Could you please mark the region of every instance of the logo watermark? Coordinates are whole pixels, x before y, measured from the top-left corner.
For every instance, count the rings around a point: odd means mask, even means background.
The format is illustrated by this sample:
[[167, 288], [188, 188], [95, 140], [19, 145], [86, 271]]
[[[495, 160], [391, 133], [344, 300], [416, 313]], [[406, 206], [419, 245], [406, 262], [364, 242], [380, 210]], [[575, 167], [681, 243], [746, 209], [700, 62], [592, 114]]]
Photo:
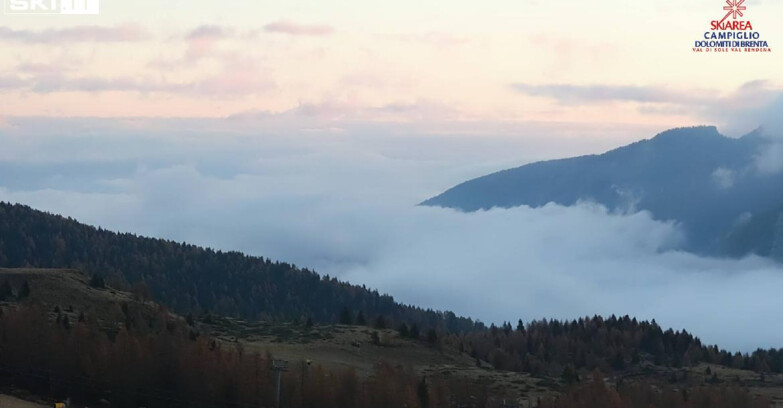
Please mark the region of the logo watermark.
[[5, 0], [3, 7], [3, 14], [41, 15], [39, 14], [58, 15], [95, 15], [99, 14], [100, 8], [99, 4], [100, 0]]
[[692, 50], [698, 53], [763, 53], [772, 52], [770, 45], [764, 40], [759, 32], [755, 30], [751, 21], [743, 19], [747, 10], [746, 0], [725, 0], [726, 4], [723, 8], [725, 15], [719, 20], [710, 21], [710, 31], [705, 31], [702, 39], [695, 41]]

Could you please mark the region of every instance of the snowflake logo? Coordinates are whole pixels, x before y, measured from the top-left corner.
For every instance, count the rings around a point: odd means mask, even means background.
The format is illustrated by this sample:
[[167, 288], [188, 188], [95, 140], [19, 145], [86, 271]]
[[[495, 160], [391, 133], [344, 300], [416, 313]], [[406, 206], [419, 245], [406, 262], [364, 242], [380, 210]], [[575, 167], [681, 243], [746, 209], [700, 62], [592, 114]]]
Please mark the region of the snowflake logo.
[[723, 10], [729, 11], [727, 13], [721, 21], [721, 23], [731, 16], [735, 19], [744, 16], [743, 12], [748, 8], [742, 4], [747, 0], [726, 0], [727, 6], [723, 6]]

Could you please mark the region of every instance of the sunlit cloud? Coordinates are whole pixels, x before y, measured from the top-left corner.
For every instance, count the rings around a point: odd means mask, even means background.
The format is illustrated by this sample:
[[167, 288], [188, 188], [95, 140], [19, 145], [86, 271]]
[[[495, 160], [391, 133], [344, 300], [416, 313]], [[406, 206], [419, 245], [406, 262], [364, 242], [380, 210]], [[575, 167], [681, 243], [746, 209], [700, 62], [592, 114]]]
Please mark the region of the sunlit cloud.
[[187, 44], [186, 59], [189, 61], [197, 60], [209, 56], [213, 54], [219, 41], [226, 38], [230, 35], [227, 29], [220, 26], [212, 25], [202, 25], [191, 31], [184, 37]]
[[223, 38], [228, 36], [228, 31], [223, 27], [215, 25], [203, 25], [194, 29], [188, 33], [185, 37], [187, 40], [210, 39], [216, 39]]
[[334, 28], [328, 25], [320, 24], [303, 24], [294, 22], [287, 20], [281, 20], [264, 25], [264, 31], [271, 33], [276, 33], [301, 36], [325, 36], [330, 35], [334, 32]]
[[281, 112], [257, 111], [247, 111], [231, 115], [229, 119], [238, 120], [248, 120], [273, 118], [310, 119], [325, 121], [331, 121], [351, 123], [362, 122], [382, 122], [439, 121], [457, 120], [468, 115], [453, 108], [431, 101], [420, 100], [411, 102], [399, 102], [377, 105], [370, 105], [328, 102], [324, 103], [300, 103], [297, 107]]
[[233, 75], [215, 75], [188, 82], [167, 81], [151, 78], [125, 77], [84, 77], [55, 74], [47, 75], [38, 75], [27, 78], [16, 76], [0, 77], [0, 89], [14, 89], [37, 94], [47, 94], [67, 92], [79, 92], [88, 93], [111, 92], [159, 93], [193, 95], [206, 95], [217, 97], [250, 95], [265, 92], [275, 87], [275, 83], [254, 72], [237, 70]]
[[147, 31], [135, 24], [126, 24], [115, 26], [78, 26], [60, 29], [26, 30], [17, 30], [7, 27], [0, 27], [0, 41], [11, 42], [19, 42], [29, 44], [43, 43], [48, 44], [69, 44], [75, 42], [101, 43], [108, 42], [133, 42], [145, 40], [152, 37]]
[[542, 85], [518, 83], [512, 85], [513, 90], [532, 96], [551, 98], [563, 104], [573, 104], [599, 102], [608, 102], [625, 101], [647, 103], [702, 103], [715, 99], [720, 93], [713, 90], [694, 90], [688, 91], [672, 90], [659, 86], [633, 86], [611, 85], [584, 85], [562, 84], [546, 84]]
[[15, 75], [0, 75], [0, 89], [19, 89], [27, 86], [28, 82]]
[[381, 38], [395, 40], [410, 44], [424, 44], [433, 45], [439, 47], [452, 47], [465, 45], [477, 41], [469, 36], [464, 36], [446, 32], [428, 32], [426, 33], [390, 34], [385, 34], [379, 35]]

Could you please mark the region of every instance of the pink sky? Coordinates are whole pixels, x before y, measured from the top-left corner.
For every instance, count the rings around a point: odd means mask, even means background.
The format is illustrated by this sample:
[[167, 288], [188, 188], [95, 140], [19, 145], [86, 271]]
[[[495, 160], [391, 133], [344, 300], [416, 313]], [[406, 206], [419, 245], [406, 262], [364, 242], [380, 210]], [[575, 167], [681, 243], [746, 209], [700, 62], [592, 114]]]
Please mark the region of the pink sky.
[[[697, 55], [690, 48], [723, 9], [719, 0], [699, 0], [673, 4], [611, 0], [596, 3], [573, 0], [467, 2], [361, 1], [212, 2], [204, 0], [167, 2], [102, 0], [100, 16], [0, 16], [0, 103], [2, 116], [192, 117], [225, 117], [238, 114], [304, 112], [322, 122], [369, 121], [431, 124], [446, 122], [518, 123], [523, 122], [609, 123], [621, 125], [687, 125], [707, 122], [722, 125], [722, 111], [761, 106], [777, 93], [783, 62], [779, 52], [760, 55]], [[747, 16], [770, 43], [783, 43], [783, 31], [779, 27], [783, 4], [749, 0]]]

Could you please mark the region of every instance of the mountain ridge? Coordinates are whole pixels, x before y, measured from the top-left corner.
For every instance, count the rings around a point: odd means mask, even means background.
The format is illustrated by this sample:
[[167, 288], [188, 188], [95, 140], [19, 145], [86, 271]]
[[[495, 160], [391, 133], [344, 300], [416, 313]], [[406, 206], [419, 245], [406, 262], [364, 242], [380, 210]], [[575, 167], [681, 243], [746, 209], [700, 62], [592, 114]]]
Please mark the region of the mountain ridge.
[[509, 208], [524, 205], [536, 208], [551, 203], [568, 206], [583, 200], [593, 201], [612, 209], [623, 209], [634, 203], [639, 210], [649, 210], [657, 220], [675, 220], [685, 225], [688, 238], [685, 249], [701, 253], [719, 254], [720, 240], [743, 213], [758, 213], [783, 203], [783, 191], [775, 191], [771, 186], [783, 182], [783, 174], [761, 174], [755, 171], [754, 162], [758, 154], [769, 141], [759, 129], [739, 138], [730, 138], [723, 135], [713, 125], [665, 130], [652, 138], [639, 141], [599, 154], [536, 162], [486, 175], [461, 183], [419, 205], [447, 207], [469, 212], [494, 208]]

